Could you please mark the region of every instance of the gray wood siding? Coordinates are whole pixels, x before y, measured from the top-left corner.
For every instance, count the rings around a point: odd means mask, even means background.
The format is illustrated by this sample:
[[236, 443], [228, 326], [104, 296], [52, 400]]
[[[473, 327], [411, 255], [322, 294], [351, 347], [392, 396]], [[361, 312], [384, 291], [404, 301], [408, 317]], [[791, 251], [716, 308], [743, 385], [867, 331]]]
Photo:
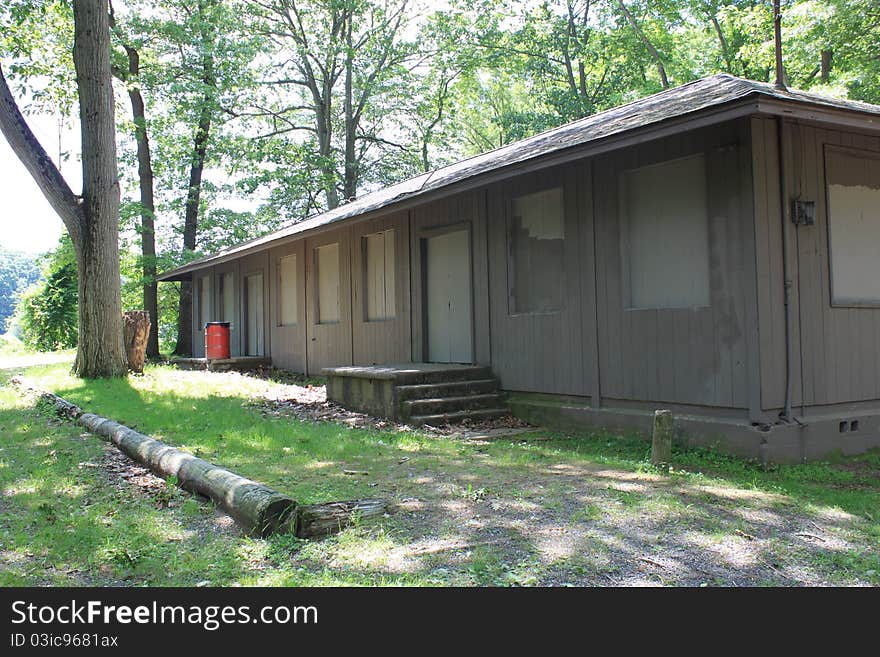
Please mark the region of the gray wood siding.
[[[658, 141], [600, 157], [593, 164], [593, 186], [595, 199], [599, 344], [602, 397], [613, 399], [653, 401], [734, 408], [749, 408], [748, 376], [749, 372], [746, 318], [754, 316], [754, 282], [754, 277], [748, 270], [754, 266], [752, 203], [742, 197], [743, 177], [751, 174], [741, 150], [750, 148], [748, 122], [741, 121]], [[699, 153], [705, 153], [709, 227], [710, 307], [690, 309], [626, 309], [621, 270], [620, 223], [618, 188], [620, 171]]]
[[[825, 168], [825, 152], [830, 147], [841, 147], [868, 155], [880, 153], [880, 138], [795, 124], [787, 124], [792, 154], [790, 172], [792, 197], [816, 201], [815, 225], [792, 227], [796, 234], [800, 323], [803, 399], [805, 406], [880, 399], [880, 308], [832, 306], [830, 286], [829, 234]], [[876, 251], [880, 259], [880, 244]]]
[[474, 359], [477, 364], [491, 365], [487, 244], [486, 195], [484, 188], [476, 191], [464, 193], [411, 209], [410, 254], [412, 265], [410, 270], [412, 334], [412, 361], [422, 361], [426, 358], [425, 343], [423, 273], [424, 264], [421, 249], [421, 241], [433, 230], [454, 225], [462, 224], [470, 226], [473, 284]]
[[[584, 312], [585, 292], [587, 305], [592, 307], [594, 286], [592, 205], [589, 164], [576, 164], [516, 178], [489, 188], [488, 198], [492, 368], [506, 390], [582, 395], [590, 395], [595, 355], [595, 323], [593, 314]], [[563, 190], [564, 225], [563, 260], [562, 264], [563, 307], [555, 311], [535, 313], [513, 313], [510, 307], [509, 228], [512, 198], [561, 186]]]
[[[351, 271], [352, 289], [351, 293], [352, 317], [353, 361], [355, 365], [365, 365], [398, 362], [409, 362], [411, 358], [410, 271], [409, 214], [403, 211], [352, 226]], [[390, 229], [394, 229], [395, 313], [393, 318], [376, 321], [367, 321], [364, 253], [362, 240], [365, 236]]]
[[193, 272], [192, 285], [192, 317], [193, 321], [192, 332], [192, 356], [199, 358], [205, 357], [205, 334], [203, 325], [200, 321], [199, 310], [200, 297], [199, 282], [201, 278], [206, 276], [211, 279], [212, 293], [212, 303], [214, 300], [213, 291], [214, 267], [207, 267]]
[[246, 352], [246, 332], [247, 318], [245, 317], [244, 290], [246, 283], [246, 277], [253, 274], [261, 274], [263, 285], [263, 355], [272, 356], [272, 345], [270, 327], [270, 309], [271, 305], [270, 290], [270, 280], [269, 251], [265, 250], [239, 259], [239, 268], [236, 286], [239, 311], [239, 344], [241, 353]]
[[[306, 356], [307, 352], [306, 271], [305, 240], [300, 240], [270, 250], [270, 293], [268, 297], [268, 310], [271, 329], [272, 357], [274, 366], [296, 372], [306, 372], [307, 368]], [[280, 293], [279, 262], [281, 258], [292, 254], [296, 255], [297, 321], [295, 325], [280, 325], [279, 313], [280, 309]]]
[[[352, 364], [351, 250], [351, 227], [342, 227], [305, 240], [306, 319], [307, 371], [312, 374], [319, 374], [322, 368]], [[339, 265], [339, 321], [332, 323], [320, 323], [318, 315], [318, 283], [316, 273], [316, 247], [338, 243]]]

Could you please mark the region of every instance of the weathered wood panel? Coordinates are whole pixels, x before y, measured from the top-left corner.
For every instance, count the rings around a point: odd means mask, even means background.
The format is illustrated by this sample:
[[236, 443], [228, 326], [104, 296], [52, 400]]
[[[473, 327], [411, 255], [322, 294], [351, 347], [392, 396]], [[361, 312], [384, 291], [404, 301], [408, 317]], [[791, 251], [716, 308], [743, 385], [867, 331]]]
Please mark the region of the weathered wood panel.
[[[410, 273], [410, 245], [408, 212], [400, 212], [380, 218], [352, 225], [352, 246], [351, 253], [353, 362], [357, 365], [367, 365], [398, 362], [407, 362], [411, 360]], [[366, 266], [363, 240], [366, 236], [390, 229], [394, 231], [394, 317], [378, 320], [368, 320], [366, 306]]]
[[[269, 251], [265, 250], [240, 259], [239, 265], [238, 288], [240, 311], [240, 339], [241, 351], [243, 355], [272, 355], [272, 348], [270, 326], [270, 284]], [[263, 354], [247, 354], [247, 346], [248, 342], [247, 327], [249, 319], [246, 298], [246, 287], [248, 283], [248, 276], [262, 276], [262, 312], [260, 313], [262, 321], [262, 348]]]
[[[740, 151], [750, 148], [748, 123], [740, 121], [639, 146], [598, 158], [593, 164], [595, 204], [600, 367], [602, 396], [613, 399], [671, 402], [732, 408], [749, 408], [748, 361], [746, 318], [755, 314], [746, 310], [746, 306], [754, 303], [754, 277], [746, 271], [753, 266], [753, 216], [751, 203], [741, 198], [742, 178], [751, 174]], [[697, 154], [705, 154], [709, 233], [710, 306], [698, 308], [627, 309], [627, 293], [622, 272], [619, 178], [622, 171]]]
[[[205, 339], [204, 322], [214, 320], [201, 317], [205, 314], [210, 315], [215, 303], [213, 296], [214, 284], [214, 267], [207, 267], [193, 272], [192, 285], [192, 316], [193, 320], [192, 333], [192, 357], [203, 358], [205, 355]], [[199, 310], [202, 302], [201, 283], [205, 278], [209, 281], [211, 295], [209, 307], [204, 314]]]
[[[305, 240], [299, 240], [271, 250], [270, 255], [270, 292], [268, 300], [271, 330], [272, 352], [273, 366], [295, 372], [306, 372], [307, 367], [306, 356], [307, 352], [306, 267]], [[296, 268], [294, 280], [285, 282], [296, 286], [296, 323], [283, 325], [280, 316], [280, 301], [282, 290], [280, 263], [282, 258], [292, 255], [296, 257]]]
[[491, 363], [487, 243], [486, 192], [482, 189], [426, 204], [411, 210], [410, 255], [412, 264], [410, 275], [412, 331], [412, 361], [423, 361], [427, 358], [426, 346], [424, 283], [424, 261], [421, 242], [433, 231], [456, 225], [469, 225], [471, 233], [473, 289], [474, 356], [475, 363], [486, 365]]
[[[583, 287], [594, 289], [591, 197], [589, 193], [591, 178], [589, 165], [581, 163], [519, 177], [490, 188], [488, 192], [488, 210], [492, 353], [492, 366], [504, 389], [585, 396], [589, 394], [595, 353], [594, 339], [594, 318], [591, 312], [585, 321]], [[513, 202], [515, 198], [555, 188], [562, 188], [564, 225], [562, 262], [532, 262], [528, 275], [538, 277], [542, 267], [561, 268], [562, 303], [558, 307], [539, 312], [518, 312], [510, 295], [513, 285], [510, 258]]]
[[[825, 166], [834, 153], [848, 153], [858, 158], [839, 159], [833, 173], [840, 180], [851, 180], [853, 185], [880, 186], [880, 168], [871, 171], [856, 162], [877, 162], [880, 157], [880, 138], [804, 125], [790, 124], [788, 134], [792, 150], [790, 164], [793, 198], [816, 201], [815, 225], [802, 225], [795, 228], [797, 245], [800, 333], [802, 339], [803, 397], [804, 405], [820, 405], [880, 399], [880, 307], [874, 304], [834, 303], [831, 294], [831, 257], [829, 251], [829, 215], [827, 189], [829, 171]], [[876, 251], [880, 259], [880, 245]]]
[[[305, 240], [306, 329], [307, 373], [319, 374], [322, 368], [352, 364], [351, 246], [351, 227], [343, 227]], [[322, 323], [319, 314], [319, 291], [317, 271], [317, 248], [338, 244], [338, 293], [339, 309], [337, 321]]]

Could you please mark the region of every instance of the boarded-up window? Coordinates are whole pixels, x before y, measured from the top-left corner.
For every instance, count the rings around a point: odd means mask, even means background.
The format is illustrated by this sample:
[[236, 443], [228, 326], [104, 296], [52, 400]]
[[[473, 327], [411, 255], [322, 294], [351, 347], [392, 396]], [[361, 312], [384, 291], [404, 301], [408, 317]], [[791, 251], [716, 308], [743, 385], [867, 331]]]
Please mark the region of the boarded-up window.
[[392, 228], [379, 233], [368, 235], [363, 238], [365, 315], [367, 321], [380, 321], [395, 317], [395, 257], [394, 244], [395, 232]]
[[317, 323], [322, 324], [335, 323], [339, 321], [339, 250], [338, 243], [315, 248], [315, 259], [317, 294], [317, 306], [316, 311]]
[[831, 268], [832, 302], [841, 305], [880, 305], [880, 157], [864, 156], [830, 149], [826, 154], [826, 166]]
[[624, 291], [629, 293], [628, 304], [630, 308], [658, 309], [704, 307], [710, 305], [709, 274], [709, 241], [705, 164], [704, 155], [698, 155], [623, 172], [620, 183], [621, 253], [622, 258]]
[[277, 271], [278, 277], [278, 318], [279, 326], [288, 326], [297, 324], [298, 318], [298, 294], [297, 259], [295, 253], [279, 259]]
[[204, 330], [204, 324], [208, 322], [213, 321], [211, 307], [211, 289], [209, 276], [201, 276], [198, 280], [198, 330]]
[[235, 306], [234, 305], [234, 274], [231, 272], [222, 273], [219, 279], [220, 293], [220, 308], [219, 316], [221, 321], [233, 323], [234, 319]]
[[551, 312], [561, 310], [564, 306], [564, 220], [563, 193], [560, 187], [514, 198], [512, 202], [509, 235], [508, 281], [509, 285], [509, 313], [514, 314]]

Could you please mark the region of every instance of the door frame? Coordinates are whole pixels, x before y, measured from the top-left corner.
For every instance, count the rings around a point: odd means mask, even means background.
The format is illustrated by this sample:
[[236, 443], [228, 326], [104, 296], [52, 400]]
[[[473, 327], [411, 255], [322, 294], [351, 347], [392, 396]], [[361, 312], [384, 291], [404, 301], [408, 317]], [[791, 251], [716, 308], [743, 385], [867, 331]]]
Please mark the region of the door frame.
[[429, 239], [451, 233], [458, 232], [463, 230], [467, 232], [468, 248], [468, 272], [470, 304], [470, 339], [471, 363], [476, 362], [475, 318], [474, 305], [475, 301], [474, 286], [474, 246], [473, 221], [466, 220], [447, 224], [423, 228], [418, 231], [419, 254], [420, 258], [419, 285], [422, 300], [420, 318], [423, 327], [421, 338], [421, 361], [430, 363], [429, 356], [428, 289], [427, 291], [428, 267], [427, 248]]
[[[243, 273], [241, 277], [242, 287], [242, 322], [243, 326], [242, 337], [242, 352], [244, 356], [257, 357], [264, 357], [266, 354], [266, 330], [265, 325], [266, 321], [266, 292], [265, 287], [266, 283], [265, 272], [263, 269], [255, 269]], [[250, 313], [251, 305], [250, 296], [248, 290], [248, 278], [258, 275], [261, 277], [262, 324], [262, 353], [254, 354], [249, 354], [250, 328]]]

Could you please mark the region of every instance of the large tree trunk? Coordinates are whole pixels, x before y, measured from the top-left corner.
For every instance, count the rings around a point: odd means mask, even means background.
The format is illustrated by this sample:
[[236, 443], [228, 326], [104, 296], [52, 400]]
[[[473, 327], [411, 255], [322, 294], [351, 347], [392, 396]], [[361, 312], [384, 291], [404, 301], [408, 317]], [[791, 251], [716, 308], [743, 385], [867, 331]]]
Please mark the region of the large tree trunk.
[[110, 61], [108, 4], [94, 0], [76, 0], [73, 4], [75, 29], [74, 54], [81, 118], [83, 189], [82, 198], [74, 195], [58, 170], [27, 126], [0, 71], [0, 129], [47, 199], [65, 223], [76, 250], [78, 269], [79, 339], [74, 372], [81, 377], [123, 376], [127, 370], [123, 345], [118, 244], [119, 189], [116, 161], [114, 111]]
[[75, 238], [78, 267], [79, 338], [74, 370], [81, 377], [120, 376], [128, 372], [123, 341], [118, 245], [119, 191], [115, 138], [114, 101], [110, 57], [108, 2], [90, 0], [78, 0], [73, 3], [75, 29], [73, 57], [76, 70], [81, 122], [84, 223], [78, 244]]

